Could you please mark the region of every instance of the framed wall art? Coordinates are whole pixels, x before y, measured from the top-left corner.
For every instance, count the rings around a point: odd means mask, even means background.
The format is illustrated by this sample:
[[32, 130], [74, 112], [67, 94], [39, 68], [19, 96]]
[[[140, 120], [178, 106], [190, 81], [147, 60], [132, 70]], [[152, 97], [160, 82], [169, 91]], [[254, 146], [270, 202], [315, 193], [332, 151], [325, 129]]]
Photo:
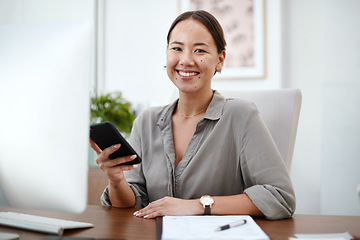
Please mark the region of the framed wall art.
[[216, 74], [215, 78], [220, 79], [250, 79], [255, 78], [260, 79], [266, 77], [266, 59], [265, 36], [266, 32], [265, 23], [265, 0], [178, 0], [178, 3], [180, 12], [191, 10], [204, 10], [208, 11], [216, 17], [222, 26], [225, 34], [225, 39], [227, 43], [226, 52], [226, 58], [224, 67], [221, 73]]

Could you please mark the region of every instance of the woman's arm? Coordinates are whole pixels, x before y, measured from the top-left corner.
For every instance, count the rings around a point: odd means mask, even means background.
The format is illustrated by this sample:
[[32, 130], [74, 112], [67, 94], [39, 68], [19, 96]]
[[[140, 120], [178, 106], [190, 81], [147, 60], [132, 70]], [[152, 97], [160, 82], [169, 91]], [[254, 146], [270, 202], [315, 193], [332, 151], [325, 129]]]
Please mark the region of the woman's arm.
[[[169, 197], [165, 197], [151, 203], [146, 207], [134, 213], [135, 216], [147, 218], [154, 218], [159, 216], [172, 215], [204, 215], [204, 208], [200, 203], [200, 199], [183, 200], [183, 199]], [[245, 194], [238, 194], [240, 195], [226, 196], [217, 196], [213, 197], [214, 203], [211, 209], [211, 214], [216, 215], [243, 215], [260, 216], [264, 216], [260, 210], [256, 207], [249, 197]]]
[[112, 206], [117, 207], [133, 207], [135, 204], [135, 196], [131, 188], [125, 178], [123, 172], [135, 169], [138, 165], [118, 165], [122, 163], [131, 161], [135, 159], [137, 155], [133, 155], [114, 159], [109, 159], [109, 155], [117, 150], [122, 145], [117, 144], [107, 148], [103, 151], [90, 139], [90, 143], [91, 147], [95, 150], [98, 155], [96, 162], [101, 170], [105, 172], [105, 173], [109, 179], [108, 195]]
[[127, 181], [125, 179], [119, 182], [111, 182], [110, 180], [109, 189], [108, 187], [110, 201], [113, 207], [133, 207], [135, 204], [135, 196]]
[[212, 214], [233, 215], [231, 214], [241, 215], [262, 216], [264, 216], [262, 212], [260, 211], [246, 194], [237, 194], [239, 195], [212, 197], [214, 198], [214, 202], [213, 206], [211, 210]]

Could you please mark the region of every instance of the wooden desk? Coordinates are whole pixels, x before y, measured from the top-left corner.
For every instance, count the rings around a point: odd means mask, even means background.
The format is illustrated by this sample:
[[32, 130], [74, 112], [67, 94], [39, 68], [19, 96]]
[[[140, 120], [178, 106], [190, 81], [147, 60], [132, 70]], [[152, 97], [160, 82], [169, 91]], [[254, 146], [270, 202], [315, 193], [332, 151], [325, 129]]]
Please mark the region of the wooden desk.
[[[98, 238], [123, 239], [156, 239], [156, 223], [155, 219], [143, 219], [133, 216], [134, 209], [120, 209], [109, 207], [104, 207], [97, 205], [89, 205], [83, 214], [77, 214], [28, 210], [21, 210], [0, 208], [0, 211], [9, 211], [33, 214], [47, 217], [51, 217], [92, 223], [95, 227], [85, 229], [65, 231], [64, 236]], [[39, 240], [50, 234], [45, 234], [1, 226], [0, 227], [0, 232], [8, 232], [20, 234], [20, 240]]]
[[[64, 236], [85, 237], [94, 238], [133, 239], [157, 239], [156, 224], [156, 219], [141, 219], [132, 215], [135, 209], [119, 209], [92, 205], [87, 208], [85, 212], [81, 214], [76, 214], [40, 211], [28, 210], [24, 211], [12, 209], [0, 208], [0, 211], [16, 211], [38, 215], [93, 223], [95, 227], [90, 229], [72, 230], [65, 232]], [[304, 215], [296, 214], [293, 218], [284, 220], [275, 221], [271, 221], [255, 218], [255, 220], [259, 225], [268, 235], [273, 240], [284, 240], [294, 236], [295, 233], [333, 233], [348, 232], [354, 235], [360, 236], [360, 216], [338, 216], [316, 215]], [[21, 239], [28, 240], [41, 239], [47, 235], [45, 234], [0, 226], [0, 232], [10, 232], [19, 234]]]
[[289, 237], [294, 237], [294, 234], [309, 234], [338, 233], [348, 232], [351, 234], [356, 236], [360, 236], [360, 216], [343, 216], [321, 215], [309, 215], [295, 214], [292, 218], [288, 219], [275, 221], [271, 221], [263, 219], [254, 219], [257, 223], [270, 238], [276, 240], [288, 240]]

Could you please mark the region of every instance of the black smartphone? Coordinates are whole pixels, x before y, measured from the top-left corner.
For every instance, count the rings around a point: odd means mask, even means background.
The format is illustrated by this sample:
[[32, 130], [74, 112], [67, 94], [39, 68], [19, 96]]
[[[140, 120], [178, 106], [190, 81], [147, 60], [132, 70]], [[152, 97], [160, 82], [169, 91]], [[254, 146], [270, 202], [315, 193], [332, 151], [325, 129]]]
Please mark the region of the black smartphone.
[[142, 159], [140, 157], [126, 140], [117, 129], [113, 123], [109, 122], [103, 122], [96, 124], [90, 126], [90, 137], [102, 150], [113, 145], [120, 143], [121, 145], [119, 149], [113, 153], [109, 155], [109, 159], [114, 159], [120, 157], [132, 155], [138, 156], [133, 161], [122, 163], [126, 165], [131, 165], [141, 163]]

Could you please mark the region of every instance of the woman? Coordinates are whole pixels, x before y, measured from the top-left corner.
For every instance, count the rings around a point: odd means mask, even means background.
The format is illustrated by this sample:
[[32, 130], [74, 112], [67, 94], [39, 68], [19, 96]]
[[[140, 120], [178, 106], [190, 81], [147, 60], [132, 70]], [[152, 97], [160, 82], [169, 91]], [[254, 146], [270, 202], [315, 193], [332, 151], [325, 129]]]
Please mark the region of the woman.
[[140, 114], [134, 122], [130, 140], [131, 144], [144, 160], [139, 166], [115, 166], [121, 163], [133, 160], [135, 155], [111, 160], [107, 156], [122, 146], [116, 145], [102, 151], [91, 141], [91, 145], [98, 154], [97, 162], [99, 166], [107, 175], [110, 182], [101, 199], [103, 205], [118, 207], [144, 207], [133, 214], [138, 217], [149, 218], [166, 215], [233, 214], [245, 214], [253, 216], [264, 216], [269, 219], [278, 219], [291, 217], [295, 209], [295, 197], [288, 173], [280, 155], [270, 135], [255, 106], [251, 103], [240, 100], [225, 99], [217, 92], [212, 90], [211, 83], [213, 75], [222, 70], [226, 55], [223, 31], [217, 20], [209, 13], [205, 11], [184, 12], [172, 23], [167, 38], [167, 74], [179, 91], [179, 99], [172, 104], [162, 107], [152, 108]]

